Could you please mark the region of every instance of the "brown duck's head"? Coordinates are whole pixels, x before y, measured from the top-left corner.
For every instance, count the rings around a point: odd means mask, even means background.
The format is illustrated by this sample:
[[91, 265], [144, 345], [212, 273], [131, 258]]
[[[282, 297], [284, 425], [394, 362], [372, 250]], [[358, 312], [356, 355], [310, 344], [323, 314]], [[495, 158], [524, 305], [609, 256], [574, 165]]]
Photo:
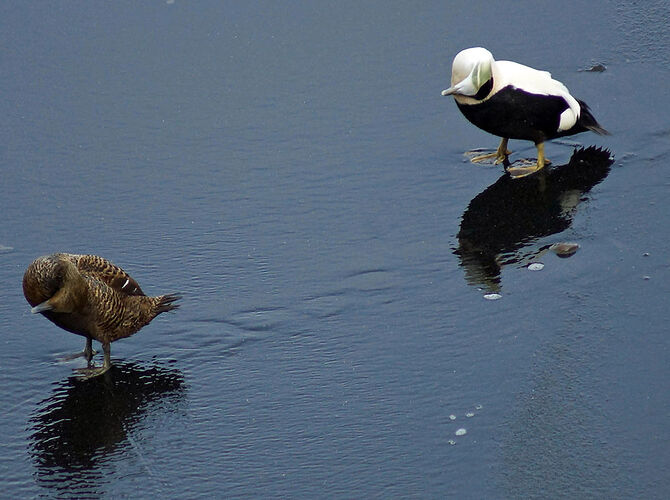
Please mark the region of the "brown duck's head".
[[35, 259], [29, 266], [24, 274], [23, 281], [24, 296], [32, 308], [33, 313], [45, 312], [49, 311], [66, 313], [71, 312], [85, 303], [87, 293], [85, 281], [72, 261], [65, 254], [53, 254]]

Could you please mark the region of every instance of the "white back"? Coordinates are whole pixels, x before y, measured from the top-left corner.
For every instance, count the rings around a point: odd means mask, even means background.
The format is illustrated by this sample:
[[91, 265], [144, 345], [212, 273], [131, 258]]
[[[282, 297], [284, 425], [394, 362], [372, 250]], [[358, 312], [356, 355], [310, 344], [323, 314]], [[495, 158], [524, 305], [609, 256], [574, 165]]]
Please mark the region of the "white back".
[[570, 94], [566, 86], [559, 81], [552, 78], [550, 72], [542, 71], [511, 61], [495, 61], [493, 69], [494, 84], [493, 93], [509, 85], [533, 94], [558, 96], [564, 98], [569, 107], [561, 115], [558, 131], [568, 130], [575, 124], [580, 114], [580, 106], [576, 99]]

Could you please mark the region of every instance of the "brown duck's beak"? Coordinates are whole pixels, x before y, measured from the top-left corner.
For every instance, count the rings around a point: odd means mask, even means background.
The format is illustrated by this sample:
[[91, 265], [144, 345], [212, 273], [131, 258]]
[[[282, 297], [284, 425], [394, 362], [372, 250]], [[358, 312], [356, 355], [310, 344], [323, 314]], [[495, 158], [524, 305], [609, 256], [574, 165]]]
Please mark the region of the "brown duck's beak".
[[31, 313], [35, 314], [51, 310], [53, 309], [53, 305], [48, 302], [50, 301], [47, 300], [31, 308]]

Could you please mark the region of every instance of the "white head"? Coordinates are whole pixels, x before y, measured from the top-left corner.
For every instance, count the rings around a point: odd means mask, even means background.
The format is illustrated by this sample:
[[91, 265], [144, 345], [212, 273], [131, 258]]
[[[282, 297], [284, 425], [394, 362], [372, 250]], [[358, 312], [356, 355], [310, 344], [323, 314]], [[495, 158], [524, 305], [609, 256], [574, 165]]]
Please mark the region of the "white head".
[[479, 90], [492, 76], [492, 66], [494, 62], [493, 56], [487, 49], [480, 47], [475, 47], [462, 50], [455, 57], [453, 61], [452, 68], [451, 87], [442, 91], [442, 96], [452, 95], [475, 96]]

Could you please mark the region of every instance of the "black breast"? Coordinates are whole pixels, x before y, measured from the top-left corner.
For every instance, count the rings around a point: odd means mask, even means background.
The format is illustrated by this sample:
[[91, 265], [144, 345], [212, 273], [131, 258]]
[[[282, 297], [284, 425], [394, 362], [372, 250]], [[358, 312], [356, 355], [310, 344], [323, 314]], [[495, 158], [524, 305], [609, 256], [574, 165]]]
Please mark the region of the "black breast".
[[537, 143], [564, 135], [558, 132], [561, 113], [569, 107], [564, 98], [557, 96], [532, 94], [507, 85], [487, 100], [476, 104], [463, 104], [457, 103], [460, 110], [468, 120], [478, 127], [494, 135], [512, 139], [518, 139], [531, 140]]

